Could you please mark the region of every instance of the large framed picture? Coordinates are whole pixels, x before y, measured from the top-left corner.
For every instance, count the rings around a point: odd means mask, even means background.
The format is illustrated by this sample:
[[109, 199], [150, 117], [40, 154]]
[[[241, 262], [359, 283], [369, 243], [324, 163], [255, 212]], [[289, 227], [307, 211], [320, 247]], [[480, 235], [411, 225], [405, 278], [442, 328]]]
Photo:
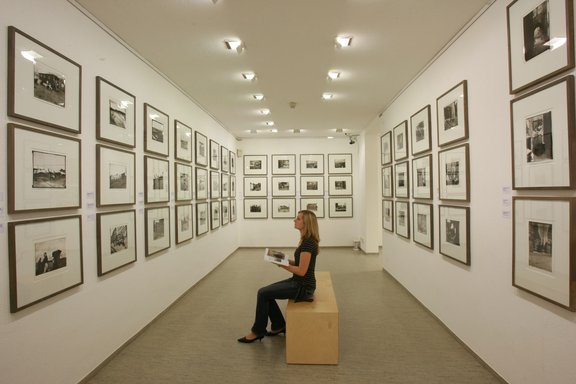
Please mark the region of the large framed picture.
[[352, 154], [347, 154], [328, 154], [328, 174], [352, 174]]
[[438, 155], [439, 179], [439, 197], [443, 200], [470, 201], [469, 154], [469, 144], [464, 144], [459, 146], [450, 148], [439, 152]]
[[394, 148], [394, 160], [396, 161], [408, 158], [409, 153], [408, 148], [408, 134], [407, 121], [405, 120], [393, 128]]
[[390, 232], [394, 232], [394, 201], [389, 199], [382, 199], [382, 225], [384, 229]]
[[300, 176], [300, 196], [324, 196], [324, 176]]
[[292, 219], [296, 217], [296, 198], [272, 198], [272, 218], [290, 218]]
[[509, 69], [509, 85], [510, 93], [516, 93], [566, 70], [574, 67], [573, 18], [573, 0], [528, 0], [520, 1], [514, 0], [507, 8]]
[[206, 136], [199, 132], [195, 130], [195, 152], [194, 150], [195, 158], [195, 162], [197, 166], [202, 166], [206, 167], [208, 164], [208, 140]]
[[232, 199], [231, 201], [230, 199], [230, 222], [235, 222], [237, 219], [237, 206], [236, 199]]
[[199, 203], [196, 203], [196, 232], [197, 236], [203, 235], [209, 231], [209, 223], [208, 221], [209, 217], [208, 202], [203, 202]]
[[184, 242], [188, 241], [192, 239], [194, 235], [193, 214], [193, 204], [185, 204], [181, 205], [175, 205], [175, 217], [176, 239], [176, 244], [180, 244]]
[[324, 154], [300, 154], [300, 175], [313, 175], [324, 174]]
[[280, 176], [272, 176], [272, 196], [277, 197], [288, 197], [296, 195], [296, 177], [292, 176], [278, 177]]
[[81, 89], [82, 69], [80, 65], [18, 29], [12, 26], [8, 26], [8, 115], [76, 133], [81, 133]]
[[396, 201], [395, 204], [395, 216], [394, 214], [396, 220], [395, 227], [396, 234], [402, 237], [409, 239], [410, 237], [410, 209], [408, 201]]
[[222, 173], [221, 176], [221, 197], [224, 198], [229, 198], [230, 196], [230, 185], [231, 175]]
[[174, 153], [175, 159], [186, 162], [192, 162], [193, 158], [193, 143], [192, 128], [186, 125], [178, 120], [174, 120]]
[[144, 156], [144, 171], [146, 179], [145, 186], [145, 202], [150, 203], [169, 202], [169, 160], [161, 159], [149, 156]]
[[228, 224], [230, 221], [230, 201], [228, 200], [225, 200], [221, 201], [221, 214], [222, 218], [221, 223], [223, 226]]
[[236, 196], [236, 177], [235, 175], [231, 175], [230, 178], [230, 196], [231, 198], [235, 198]]
[[170, 207], [165, 207], [145, 208], [145, 256], [147, 257], [153, 255], [170, 248], [171, 244], [170, 233]]
[[411, 147], [412, 155], [416, 155], [431, 150], [431, 109], [429, 104], [410, 117], [411, 134]]
[[343, 175], [333, 176], [333, 175], [328, 177], [329, 191], [329, 196], [350, 196], [353, 194], [352, 175]]
[[267, 155], [243, 155], [244, 171], [244, 175], [267, 175]]
[[574, 250], [575, 242], [574, 220], [576, 216], [576, 198], [559, 198], [513, 197], [513, 285], [523, 290], [531, 293], [571, 311], [576, 311], [576, 263]]
[[147, 103], [144, 103], [144, 131], [145, 151], [166, 157], [169, 157], [169, 116], [163, 112]]
[[464, 80], [437, 98], [436, 106], [437, 108], [437, 124], [438, 146], [444, 146], [468, 138], [468, 112], [467, 81]]
[[79, 208], [81, 204], [81, 144], [79, 139], [73, 138], [14, 124], [8, 124], [8, 213], [16, 213], [62, 209]]
[[574, 108], [574, 76], [568, 76], [511, 101], [511, 125], [513, 154], [512, 159], [513, 189], [566, 189], [575, 187], [576, 173], [571, 171], [571, 165], [576, 159], [576, 146], [574, 142], [575, 135]]
[[300, 198], [300, 210], [308, 210], [314, 212], [317, 218], [325, 218], [324, 209], [324, 198]]
[[381, 136], [380, 140], [381, 152], [381, 165], [386, 165], [391, 163], [392, 161], [392, 133], [390, 130]]
[[329, 218], [349, 218], [353, 217], [353, 201], [352, 197], [343, 197], [337, 198], [329, 197]]
[[102, 276], [129, 264], [136, 262], [137, 258], [136, 225], [136, 221], [135, 210], [132, 210], [97, 213], [97, 252], [98, 276]]
[[211, 201], [210, 203], [211, 213], [210, 218], [211, 216], [211, 221], [210, 230], [214, 230], [220, 227], [221, 225], [221, 206], [220, 201]]
[[271, 155], [272, 167], [272, 175], [294, 175], [296, 172], [296, 155]]
[[230, 163], [230, 174], [234, 175], [235, 173], [236, 175], [236, 165], [237, 161], [236, 154], [234, 151], [230, 151], [229, 157]]
[[192, 200], [193, 196], [193, 185], [192, 170], [192, 166], [188, 164], [178, 163], [174, 163], [174, 168], [175, 200], [178, 201], [187, 201]]
[[212, 140], [210, 140], [210, 168], [215, 170], [219, 170], [220, 168], [220, 146], [216, 141]]
[[230, 170], [230, 151], [226, 148], [223, 146], [220, 147], [221, 155], [220, 153], [221, 165], [221, 171], [224, 172], [228, 173]]
[[14, 313], [79, 285], [83, 283], [82, 232], [82, 221], [80, 215], [14, 222], [8, 222], [8, 245], [10, 292], [10, 311]]
[[413, 216], [412, 220], [413, 224], [413, 241], [429, 249], [434, 249], [434, 242], [433, 229], [434, 225], [433, 216], [433, 205], [429, 204], [413, 202], [412, 207]]
[[195, 169], [196, 199], [199, 200], [208, 199], [208, 169], [196, 167]]
[[381, 173], [382, 173], [381, 177], [382, 187], [382, 197], [392, 198], [394, 193], [393, 172], [392, 165], [382, 167]]
[[401, 198], [409, 198], [409, 165], [408, 160], [400, 163], [396, 163], [394, 167], [395, 173], [395, 196]]
[[96, 95], [97, 99], [96, 110], [96, 135], [97, 139], [107, 141], [128, 147], [135, 148], [135, 129], [136, 125], [135, 110], [136, 97], [99, 76], [96, 79]]
[[267, 197], [267, 177], [244, 177], [244, 197]]
[[433, 184], [432, 165], [432, 155], [426, 155], [412, 160], [412, 196], [416, 199], [432, 199]]
[[96, 147], [96, 170], [97, 174], [96, 185], [96, 203], [98, 207], [128, 204], [134, 204], [136, 199], [135, 166], [135, 154], [132, 152], [102, 145], [98, 144]]
[[268, 216], [268, 200], [265, 198], [261, 198], [257, 199], [244, 199], [244, 219], [266, 219]]
[[470, 222], [469, 207], [461, 206], [457, 206], [439, 205], [439, 252], [443, 255], [455, 260], [466, 265], [470, 265]]
[[210, 198], [213, 199], [217, 199], [221, 197], [221, 192], [220, 181], [221, 183], [220, 173], [217, 171], [210, 171]]

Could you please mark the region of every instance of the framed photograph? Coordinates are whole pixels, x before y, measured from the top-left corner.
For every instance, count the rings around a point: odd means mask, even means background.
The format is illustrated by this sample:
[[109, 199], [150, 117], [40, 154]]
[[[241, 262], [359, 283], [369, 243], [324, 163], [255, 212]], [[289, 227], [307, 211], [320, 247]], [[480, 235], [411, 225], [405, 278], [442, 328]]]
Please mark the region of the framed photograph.
[[392, 161], [392, 133], [390, 130], [381, 136], [380, 140], [381, 148], [381, 165], [386, 165], [391, 163]]
[[244, 219], [266, 219], [268, 216], [268, 200], [265, 198], [258, 199], [244, 199]]
[[300, 154], [300, 175], [313, 175], [324, 174], [324, 154]]
[[411, 238], [410, 237], [410, 224], [409, 201], [396, 201], [395, 208], [395, 217], [396, 221], [395, 226], [396, 234], [407, 239]]
[[230, 196], [231, 198], [235, 198], [236, 196], [236, 177], [235, 175], [231, 175], [230, 178]]
[[212, 140], [210, 140], [210, 168], [215, 170], [219, 170], [220, 168], [220, 146], [216, 141]]
[[244, 177], [244, 197], [267, 197], [267, 177]]
[[395, 176], [394, 178], [396, 182], [395, 185], [395, 196], [401, 198], [409, 198], [409, 169], [408, 160], [400, 163], [396, 163], [394, 167], [395, 169]]
[[169, 157], [169, 116], [163, 112], [147, 103], [144, 103], [144, 125], [145, 151], [166, 157]]
[[206, 136], [199, 132], [195, 130], [195, 149], [194, 153], [195, 157], [195, 164], [198, 166], [202, 166], [206, 167], [208, 164], [208, 140]]
[[436, 105], [437, 107], [437, 124], [438, 146], [444, 146], [468, 138], [468, 116], [467, 85], [467, 81], [464, 80], [449, 90], [437, 99]]
[[38, 130], [14, 124], [8, 124], [8, 213], [15, 213], [75, 208], [81, 208], [81, 144], [79, 139]]
[[193, 196], [193, 187], [192, 170], [192, 166], [187, 164], [178, 163], [174, 163], [174, 171], [175, 175], [174, 179], [175, 185], [175, 201], [187, 201], [192, 200]]
[[101, 213], [97, 213], [97, 252], [98, 276], [101, 276], [127, 265], [136, 262], [137, 258], [136, 225], [136, 219], [135, 210], [127, 210], [125, 211], [120, 211]]
[[177, 120], [174, 120], [174, 137], [175, 159], [186, 162], [192, 162], [193, 158], [193, 143], [192, 128], [188, 126]]
[[296, 175], [296, 155], [271, 155], [272, 167], [272, 175]]
[[196, 232], [197, 236], [203, 235], [209, 231], [209, 223], [208, 221], [209, 217], [208, 202], [203, 202], [199, 203], [196, 203]]
[[135, 204], [136, 195], [135, 176], [135, 153], [119, 149], [98, 144], [96, 147], [96, 170], [97, 174], [96, 185], [96, 201], [97, 207], [130, 204]]
[[329, 218], [349, 218], [353, 217], [353, 202], [352, 197], [348, 197], [334, 198], [330, 197], [329, 200]]
[[8, 222], [8, 247], [10, 291], [10, 312], [14, 313], [79, 285], [83, 284], [82, 231], [81, 215], [14, 222]]
[[220, 201], [211, 201], [210, 203], [211, 213], [210, 218], [211, 216], [211, 226], [210, 224], [211, 230], [213, 230], [219, 228], [221, 224], [220, 225], [221, 217], [221, 208]]
[[329, 196], [350, 196], [353, 194], [352, 175], [344, 175], [340, 176], [328, 176], [329, 192]]
[[352, 174], [352, 154], [328, 154], [328, 174]]
[[576, 311], [576, 263], [574, 250], [575, 240], [575, 232], [573, 226], [576, 215], [576, 199], [570, 198], [513, 197], [513, 285], [571, 311]]
[[513, 189], [571, 189], [575, 187], [576, 173], [571, 171], [571, 165], [576, 159], [574, 139], [574, 101], [574, 76], [568, 76], [515, 99], [511, 101], [511, 122]]
[[572, 0], [529, 0], [525, 1], [513, 1], [507, 8], [509, 71], [509, 85], [510, 93], [516, 93], [566, 70], [574, 67], [573, 18], [573, 5]]
[[229, 198], [230, 196], [230, 175], [222, 173], [221, 176], [221, 197], [224, 198]]
[[58, 52], [16, 28], [9, 25], [8, 30], [8, 115], [76, 133], [81, 133], [81, 88], [82, 70], [81, 66]]
[[136, 145], [135, 140], [136, 124], [135, 113], [136, 97], [133, 95], [109, 82], [98, 75], [96, 78], [96, 95], [97, 99], [96, 110], [96, 138], [132, 148]]
[[469, 144], [464, 144], [459, 146], [440, 151], [438, 154], [439, 178], [439, 183], [440, 199], [445, 200], [470, 201], [470, 195], [469, 159]]
[[210, 197], [211, 199], [215, 199], [220, 198], [221, 194], [221, 189], [220, 184], [221, 180], [220, 177], [220, 173], [217, 171], [210, 171]]
[[408, 149], [408, 132], [407, 121], [405, 120], [393, 128], [394, 142], [394, 160], [396, 161], [401, 160], [407, 158], [409, 154]]
[[228, 173], [230, 170], [230, 151], [226, 148], [222, 146], [220, 147], [221, 155], [220, 154], [221, 162], [221, 171], [224, 172]]
[[382, 201], [382, 225], [384, 229], [390, 232], [394, 232], [394, 200], [384, 199]]
[[188, 241], [192, 239], [194, 235], [193, 222], [193, 204], [185, 204], [183, 205], [175, 205], [175, 216], [176, 240], [176, 244], [179, 244]]
[[287, 218], [294, 219], [296, 216], [296, 199], [292, 198], [272, 198], [272, 218]]
[[315, 213], [317, 218], [325, 218], [324, 209], [324, 198], [300, 198], [300, 210], [307, 210], [311, 211]]
[[431, 108], [429, 104], [410, 117], [411, 132], [411, 147], [412, 155], [416, 155], [431, 150]]
[[243, 155], [244, 169], [244, 175], [267, 175], [267, 155]]
[[470, 265], [470, 246], [469, 242], [470, 234], [470, 226], [469, 207], [455, 206], [439, 205], [439, 253], [466, 265]]
[[236, 174], [236, 165], [237, 161], [236, 154], [234, 151], [230, 151], [229, 155], [230, 167], [230, 174]]
[[288, 176], [284, 177], [272, 176], [272, 196], [277, 197], [287, 197], [296, 195], [296, 177], [292, 176]]
[[412, 160], [412, 196], [416, 199], [432, 199], [433, 195], [433, 186], [432, 163], [432, 155], [426, 155]]
[[300, 176], [300, 196], [324, 196], [324, 176]]
[[381, 178], [382, 184], [382, 197], [392, 198], [394, 195], [394, 191], [393, 174], [392, 165], [382, 167], [382, 180]]
[[208, 169], [196, 167], [195, 169], [196, 199], [199, 200], [203, 200], [208, 198]]
[[434, 232], [433, 228], [434, 224], [433, 217], [433, 205], [429, 204], [413, 202], [412, 207], [413, 216], [412, 220], [413, 224], [413, 238], [414, 242], [430, 249], [434, 249], [434, 238], [433, 234]]
[[149, 156], [144, 156], [145, 163], [144, 164], [144, 170], [146, 179], [145, 188], [145, 202], [148, 203], [169, 202], [169, 160], [161, 159]]
[[230, 201], [228, 200], [225, 200], [221, 201], [221, 214], [222, 218], [221, 223], [223, 226], [228, 224], [230, 221]]
[[170, 248], [171, 244], [170, 235], [170, 208], [166, 206], [167, 207], [147, 208], [145, 210], [145, 232], [146, 236], [145, 241], [145, 256], [147, 257], [153, 255]]
[[230, 199], [230, 222], [235, 222], [237, 218], [237, 208], [236, 199], [232, 199], [231, 201]]

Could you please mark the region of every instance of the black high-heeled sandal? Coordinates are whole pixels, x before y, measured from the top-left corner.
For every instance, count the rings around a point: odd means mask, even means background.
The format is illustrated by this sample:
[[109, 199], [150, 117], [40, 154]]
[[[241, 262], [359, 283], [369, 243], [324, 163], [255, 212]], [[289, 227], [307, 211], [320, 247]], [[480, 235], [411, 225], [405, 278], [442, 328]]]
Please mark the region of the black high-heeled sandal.
[[276, 336], [282, 333], [285, 334], [286, 334], [286, 329], [285, 327], [277, 331], [268, 331], [266, 332], [266, 336]]
[[252, 339], [248, 339], [245, 337], [244, 337], [237, 339], [238, 342], [243, 343], [252, 343], [258, 340], [261, 341], [264, 337], [266, 335], [258, 335], [260, 336], [256, 336], [256, 338]]

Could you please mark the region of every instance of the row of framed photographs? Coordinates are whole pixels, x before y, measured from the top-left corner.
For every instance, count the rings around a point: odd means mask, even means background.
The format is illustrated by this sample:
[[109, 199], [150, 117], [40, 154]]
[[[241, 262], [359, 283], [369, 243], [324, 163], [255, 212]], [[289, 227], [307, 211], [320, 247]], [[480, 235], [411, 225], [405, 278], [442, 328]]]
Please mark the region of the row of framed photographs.
[[[325, 218], [325, 198], [300, 198], [300, 206], [297, 210], [296, 198], [273, 198], [271, 201], [272, 212], [271, 217], [275, 219], [289, 218], [293, 219], [299, 210], [309, 210], [314, 212], [318, 218]], [[349, 218], [353, 217], [353, 201], [352, 197], [342, 197], [338, 198], [328, 198], [328, 217], [333, 218]], [[244, 219], [267, 219], [269, 216], [268, 212], [269, 200], [265, 198], [252, 198], [244, 200]]]
[[[296, 175], [296, 154], [272, 154], [271, 159], [272, 167], [271, 171], [272, 175]], [[325, 173], [324, 154], [300, 154], [300, 175], [322, 175]], [[268, 155], [243, 155], [244, 171], [244, 175], [268, 175]], [[328, 154], [328, 174], [352, 174], [352, 154], [348, 153], [342, 154]]]
[[[292, 197], [297, 195], [296, 176], [271, 176], [272, 190], [272, 197]], [[331, 196], [353, 196], [353, 182], [352, 175], [341, 175], [339, 176], [328, 176], [328, 194]], [[300, 176], [300, 188], [299, 192], [301, 196], [324, 196], [325, 192], [324, 182], [325, 180], [324, 176]], [[268, 196], [268, 176], [260, 177], [244, 177], [244, 197], [264, 197]]]

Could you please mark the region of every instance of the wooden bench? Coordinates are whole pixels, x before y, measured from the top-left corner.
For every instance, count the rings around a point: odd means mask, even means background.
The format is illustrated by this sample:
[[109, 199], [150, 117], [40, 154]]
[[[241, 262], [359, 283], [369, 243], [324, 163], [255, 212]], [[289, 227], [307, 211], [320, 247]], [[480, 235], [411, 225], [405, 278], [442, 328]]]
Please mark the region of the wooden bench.
[[288, 364], [338, 364], [339, 354], [339, 312], [333, 288], [330, 272], [315, 272], [317, 284], [313, 302], [295, 302], [289, 299], [286, 310], [286, 360]]

